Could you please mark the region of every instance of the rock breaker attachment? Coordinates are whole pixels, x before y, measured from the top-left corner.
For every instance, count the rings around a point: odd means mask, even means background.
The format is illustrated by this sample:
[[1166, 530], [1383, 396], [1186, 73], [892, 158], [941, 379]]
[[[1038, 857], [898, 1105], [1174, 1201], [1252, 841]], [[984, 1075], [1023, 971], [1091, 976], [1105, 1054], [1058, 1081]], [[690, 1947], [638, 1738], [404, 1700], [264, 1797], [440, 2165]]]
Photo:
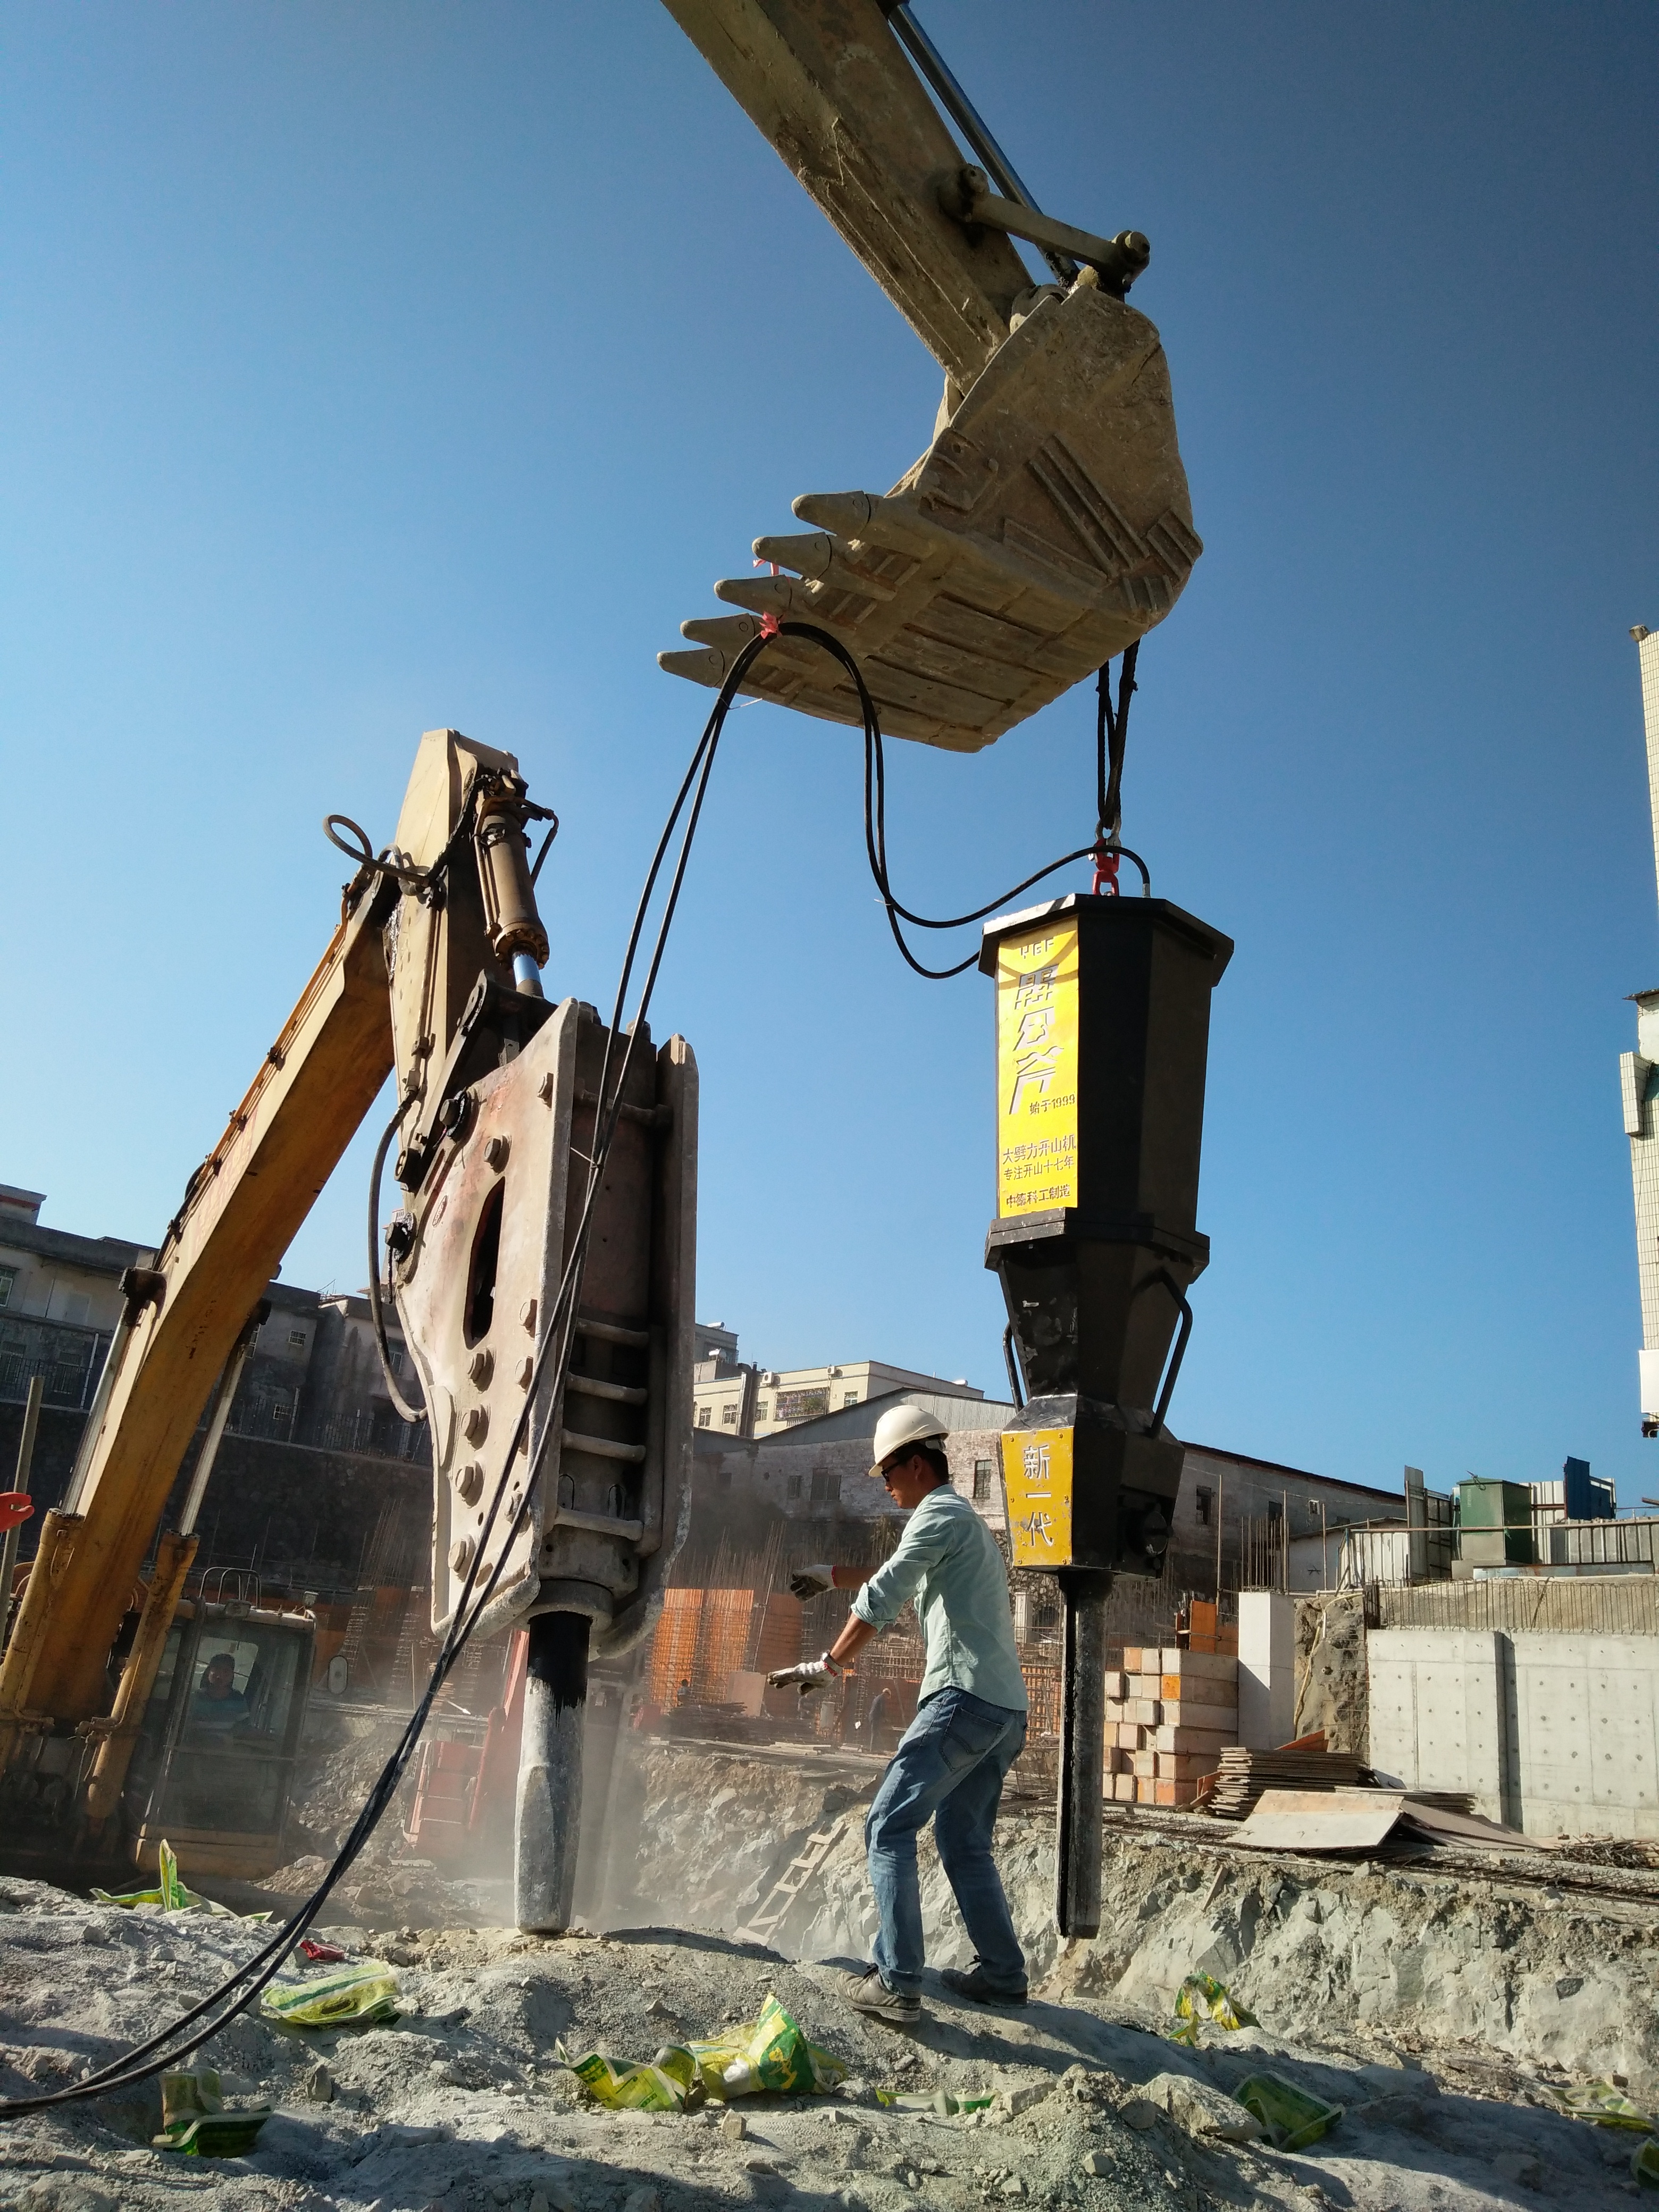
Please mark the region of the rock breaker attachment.
[[[574, 1882], [588, 1656], [624, 1652], [652, 1626], [689, 1508], [697, 1079], [695, 1060], [683, 1038], [653, 1049], [645, 1030], [635, 1041], [574, 1311], [572, 1356], [561, 1382], [559, 1295], [586, 1198], [607, 1032], [592, 1008], [573, 999], [549, 1005], [521, 955], [546, 956], [529, 884], [501, 875], [523, 851], [515, 764], [449, 732], [427, 738], [398, 831], [410, 884], [390, 929], [398, 1075], [410, 1113], [398, 1172], [406, 1196], [388, 1234], [391, 1283], [430, 1419], [434, 1470], [433, 1626], [440, 1633], [495, 1579], [474, 1632], [530, 1632], [515, 1839], [518, 1919], [527, 1929], [567, 1925]], [[440, 852], [450, 855], [441, 898], [421, 878]], [[614, 1090], [627, 1041], [617, 1039], [608, 1079]], [[471, 963], [477, 980], [462, 1005], [459, 982]]]
[[[661, 653], [664, 669], [716, 688], [765, 617], [807, 618], [840, 638], [860, 665], [886, 732], [959, 751], [979, 750], [1146, 635], [1172, 609], [1200, 553], [1176, 436], [1167, 363], [1156, 327], [1141, 313], [1102, 290], [1089, 270], [1065, 295], [1049, 290], [999, 347], [924, 455], [890, 492], [805, 495], [793, 501], [796, 516], [819, 527], [809, 534], [757, 538], [753, 550], [775, 573], [720, 581], [715, 595], [747, 613], [682, 623], [698, 649]], [[860, 724], [857, 695], [833, 662], [808, 643], [784, 638], [757, 663], [744, 692], [831, 720]]]

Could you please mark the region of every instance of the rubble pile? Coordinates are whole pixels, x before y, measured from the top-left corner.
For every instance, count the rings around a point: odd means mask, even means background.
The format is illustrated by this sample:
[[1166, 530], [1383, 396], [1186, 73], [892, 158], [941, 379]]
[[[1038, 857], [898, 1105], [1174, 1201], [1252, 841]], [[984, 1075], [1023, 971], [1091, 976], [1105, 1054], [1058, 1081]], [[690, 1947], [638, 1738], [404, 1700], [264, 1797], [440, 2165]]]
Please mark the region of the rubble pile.
[[[544, 1940], [498, 1930], [409, 1929], [378, 1948], [399, 1978], [397, 2022], [301, 2032], [241, 2016], [203, 2051], [228, 2099], [273, 2108], [247, 2156], [190, 2160], [151, 2143], [161, 2118], [158, 2085], [0, 2127], [0, 2205], [14, 2212], [164, 2212], [183, 2191], [228, 2212], [673, 2212], [797, 2201], [836, 2212], [892, 2212], [917, 2202], [960, 2208], [1018, 2203], [1119, 2212], [1207, 2203], [1480, 2212], [1524, 2203], [1545, 2176], [1564, 2203], [1625, 2202], [1632, 2136], [1586, 2126], [1512, 2074], [1498, 2097], [1424, 2071], [1401, 2053], [1301, 2022], [1294, 2037], [1264, 2027], [1210, 2031], [1190, 2050], [1088, 1996], [988, 2012], [930, 1987], [921, 2027], [900, 2034], [851, 2010], [836, 1964], [788, 1964], [718, 1936], [659, 1929]], [[86, 1903], [39, 1883], [0, 1883], [0, 2094], [69, 2080], [182, 2008], [261, 1939], [249, 1923]], [[686, 2112], [611, 2112], [586, 2100], [560, 2054], [599, 2048], [622, 2061], [754, 2014], [772, 1993], [849, 2072], [830, 2094], [752, 2096]], [[1328, 2135], [1298, 2152], [1274, 2152], [1233, 2091], [1263, 2072], [1342, 2113]], [[368, 1931], [335, 1929], [336, 1940], [368, 1946]], [[994, 2099], [986, 2110], [951, 2111], [978, 2095]]]

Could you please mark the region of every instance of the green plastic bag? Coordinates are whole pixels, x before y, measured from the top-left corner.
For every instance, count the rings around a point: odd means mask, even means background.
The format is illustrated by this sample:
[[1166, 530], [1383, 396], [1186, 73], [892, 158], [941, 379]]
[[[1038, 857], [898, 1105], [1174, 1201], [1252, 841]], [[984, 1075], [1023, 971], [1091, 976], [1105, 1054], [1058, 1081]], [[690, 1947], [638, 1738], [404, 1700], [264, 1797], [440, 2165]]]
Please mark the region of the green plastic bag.
[[169, 2071], [161, 2075], [163, 2132], [152, 2139], [156, 2147], [191, 2156], [227, 2157], [244, 2155], [252, 2148], [271, 2109], [268, 2106], [226, 2110], [218, 2071], [204, 2064], [191, 2071]]
[[1327, 2103], [1273, 2074], [1252, 2075], [1231, 2092], [1234, 2099], [1261, 2122], [1272, 2147], [1281, 2151], [1296, 2151], [1319, 2139], [1343, 2117], [1343, 2108]]
[[228, 1908], [188, 1888], [179, 1874], [177, 1858], [170, 1844], [164, 1839], [158, 1849], [158, 1881], [155, 1887], [114, 1893], [94, 1887], [89, 1894], [99, 1902], [131, 1908], [141, 1905], [155, 1905], [166, 1912], [201, 1910], [216, 1917], [246, 1919], [252, 1922], [265, 1922], [270, 1916], [268, 1911], [240, 1917]]
[[811, 2042], [775, 1996], [769, 1996], [757, 2021], [733, 2026], [723, 2037], [708, 2041], [692, 2041], [685, 2046], [696, 2063], [698, 2075], [708, 2095], [717, 2100], [764, 2091], [790, 2094], [825, 2094], [847, 2077], [845, 2064]]
[[560, 2043], [555, 2053], [598, 2101], [613, 2109], [678, 2110], [702, 2095], [719, 2100], [764, 2091], [788, 2094], [824, 2094], [836, 2087], [848, 2072], [842, 2062], [811, 2043], [775, 1996], [769, 1996], [757, 2021], [734, 2026], [719, 2039], [663, 2047], [648, 2064], [618, 2066], [598, 2052], [572, 2059]]
[[1636, 2180], [1659, 2185], [1659, 2143], [1650, 2138], [1633, 2151], [1630, 2162], [1630, 2172]]
[[349, 2023], [360, 2026], [389, 2023], [399, 2017], [398, 2002], [398, 1984], [395, 1969], [386, 1962], [371, 1960], [343, 1965], [327, 1973], [301, 1979], [277, 1978], [261, 1995], [261, 2013], [269, 2021], [289, 2027], [320, 2027]]
[[1229, 2032], [1259, 2024], [1257, 2016], [1233, 2001], [1226, 1987], [1207, 1974], [1200, 1972], [1188, 1975], [1182, 1982], [1176, 1999], [1175, 2015], [1181, 2024], [1172, 2033], [1170, 2039], [1195, 2049], [1198, 2045], [1200, 2023], [1206, 2019]]
[[575, 2060], [570, 2059], [562, 2042], [556, 2045], [556, 2056], [573, 2071], [590, 2095], [611, 2110], [684, 2111], [697, 2076], [696, 2063], [684, 2046], [664, 2046], [651, 2063], [618, 2067], [597, 2051]]
[[1595, 2124], [1622, 2128], [1645, 2133], [1652, 2133], [1657, 2123], [1608, 2081], [1599, 2080], [1586, 2085], [1567, 2087], [1558, 2092], [1561, 2102], [1569, 2112]]

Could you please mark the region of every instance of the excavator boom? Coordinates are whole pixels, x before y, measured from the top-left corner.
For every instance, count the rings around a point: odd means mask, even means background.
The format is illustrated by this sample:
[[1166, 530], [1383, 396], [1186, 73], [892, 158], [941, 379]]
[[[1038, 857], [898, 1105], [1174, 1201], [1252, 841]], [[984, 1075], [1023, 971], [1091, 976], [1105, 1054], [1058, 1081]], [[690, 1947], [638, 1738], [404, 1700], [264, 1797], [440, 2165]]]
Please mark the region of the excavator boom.
[[[802, 495], [793, 511], [817, 531], [757, 538], [752, 553], [772, 575], [740, 574], [716, 584], [716, 597], [746, 613], [688, 619], [681, 630], [696, 648], [659, 654], [665, 671], [717, 688], [764, 621], [793, 615], [829, 629], [859, 659], [886, 732], [954, 750], [979, 750], [1143, 636], [1172, 609], [1199, 554], [1158, 331], [1121, 297], [1151, 251], [1136, 232], [1102, 239], [1042, 216], [923, 33], [897, 0], [664, 0], [670, 11], [945, 369], [945, 392], [931, 446], [892, 490]], [[809, 646], [787, 640], [758, 663], [744, 690], [824, 719], [858, 724], [859, 699], [837, 666]], [[916, 54], [963, 134], [1018, 200], [992, 194], [984, 169], [968, 162], [904, 51]], [[1061, 283], [1035, 285], [1007, 233], [1036, 241]]]

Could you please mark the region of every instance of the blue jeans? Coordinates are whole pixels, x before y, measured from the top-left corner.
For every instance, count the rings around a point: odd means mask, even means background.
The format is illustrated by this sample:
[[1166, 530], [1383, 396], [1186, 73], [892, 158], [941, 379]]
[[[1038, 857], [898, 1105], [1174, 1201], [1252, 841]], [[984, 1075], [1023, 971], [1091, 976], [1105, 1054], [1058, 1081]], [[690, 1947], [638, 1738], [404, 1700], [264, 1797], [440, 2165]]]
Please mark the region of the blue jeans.
[[887, 1987], [913, 1995], [920, 1990], [925, 1954], [916, 1858], [916, 1835], [933, 1816], [939, 1854], [987, 1981], [1012, 1990], [1026, 1986], [1025, 1964], [992, 1852], [993, 1831], [1006, 1774], [1024, 1744], [1027, 1717], [952, 1686], [928, 1697], [897, 1747], [867, 1816], [865, 1832], [869, 1869], [881, 1921], [873, 1957]]

